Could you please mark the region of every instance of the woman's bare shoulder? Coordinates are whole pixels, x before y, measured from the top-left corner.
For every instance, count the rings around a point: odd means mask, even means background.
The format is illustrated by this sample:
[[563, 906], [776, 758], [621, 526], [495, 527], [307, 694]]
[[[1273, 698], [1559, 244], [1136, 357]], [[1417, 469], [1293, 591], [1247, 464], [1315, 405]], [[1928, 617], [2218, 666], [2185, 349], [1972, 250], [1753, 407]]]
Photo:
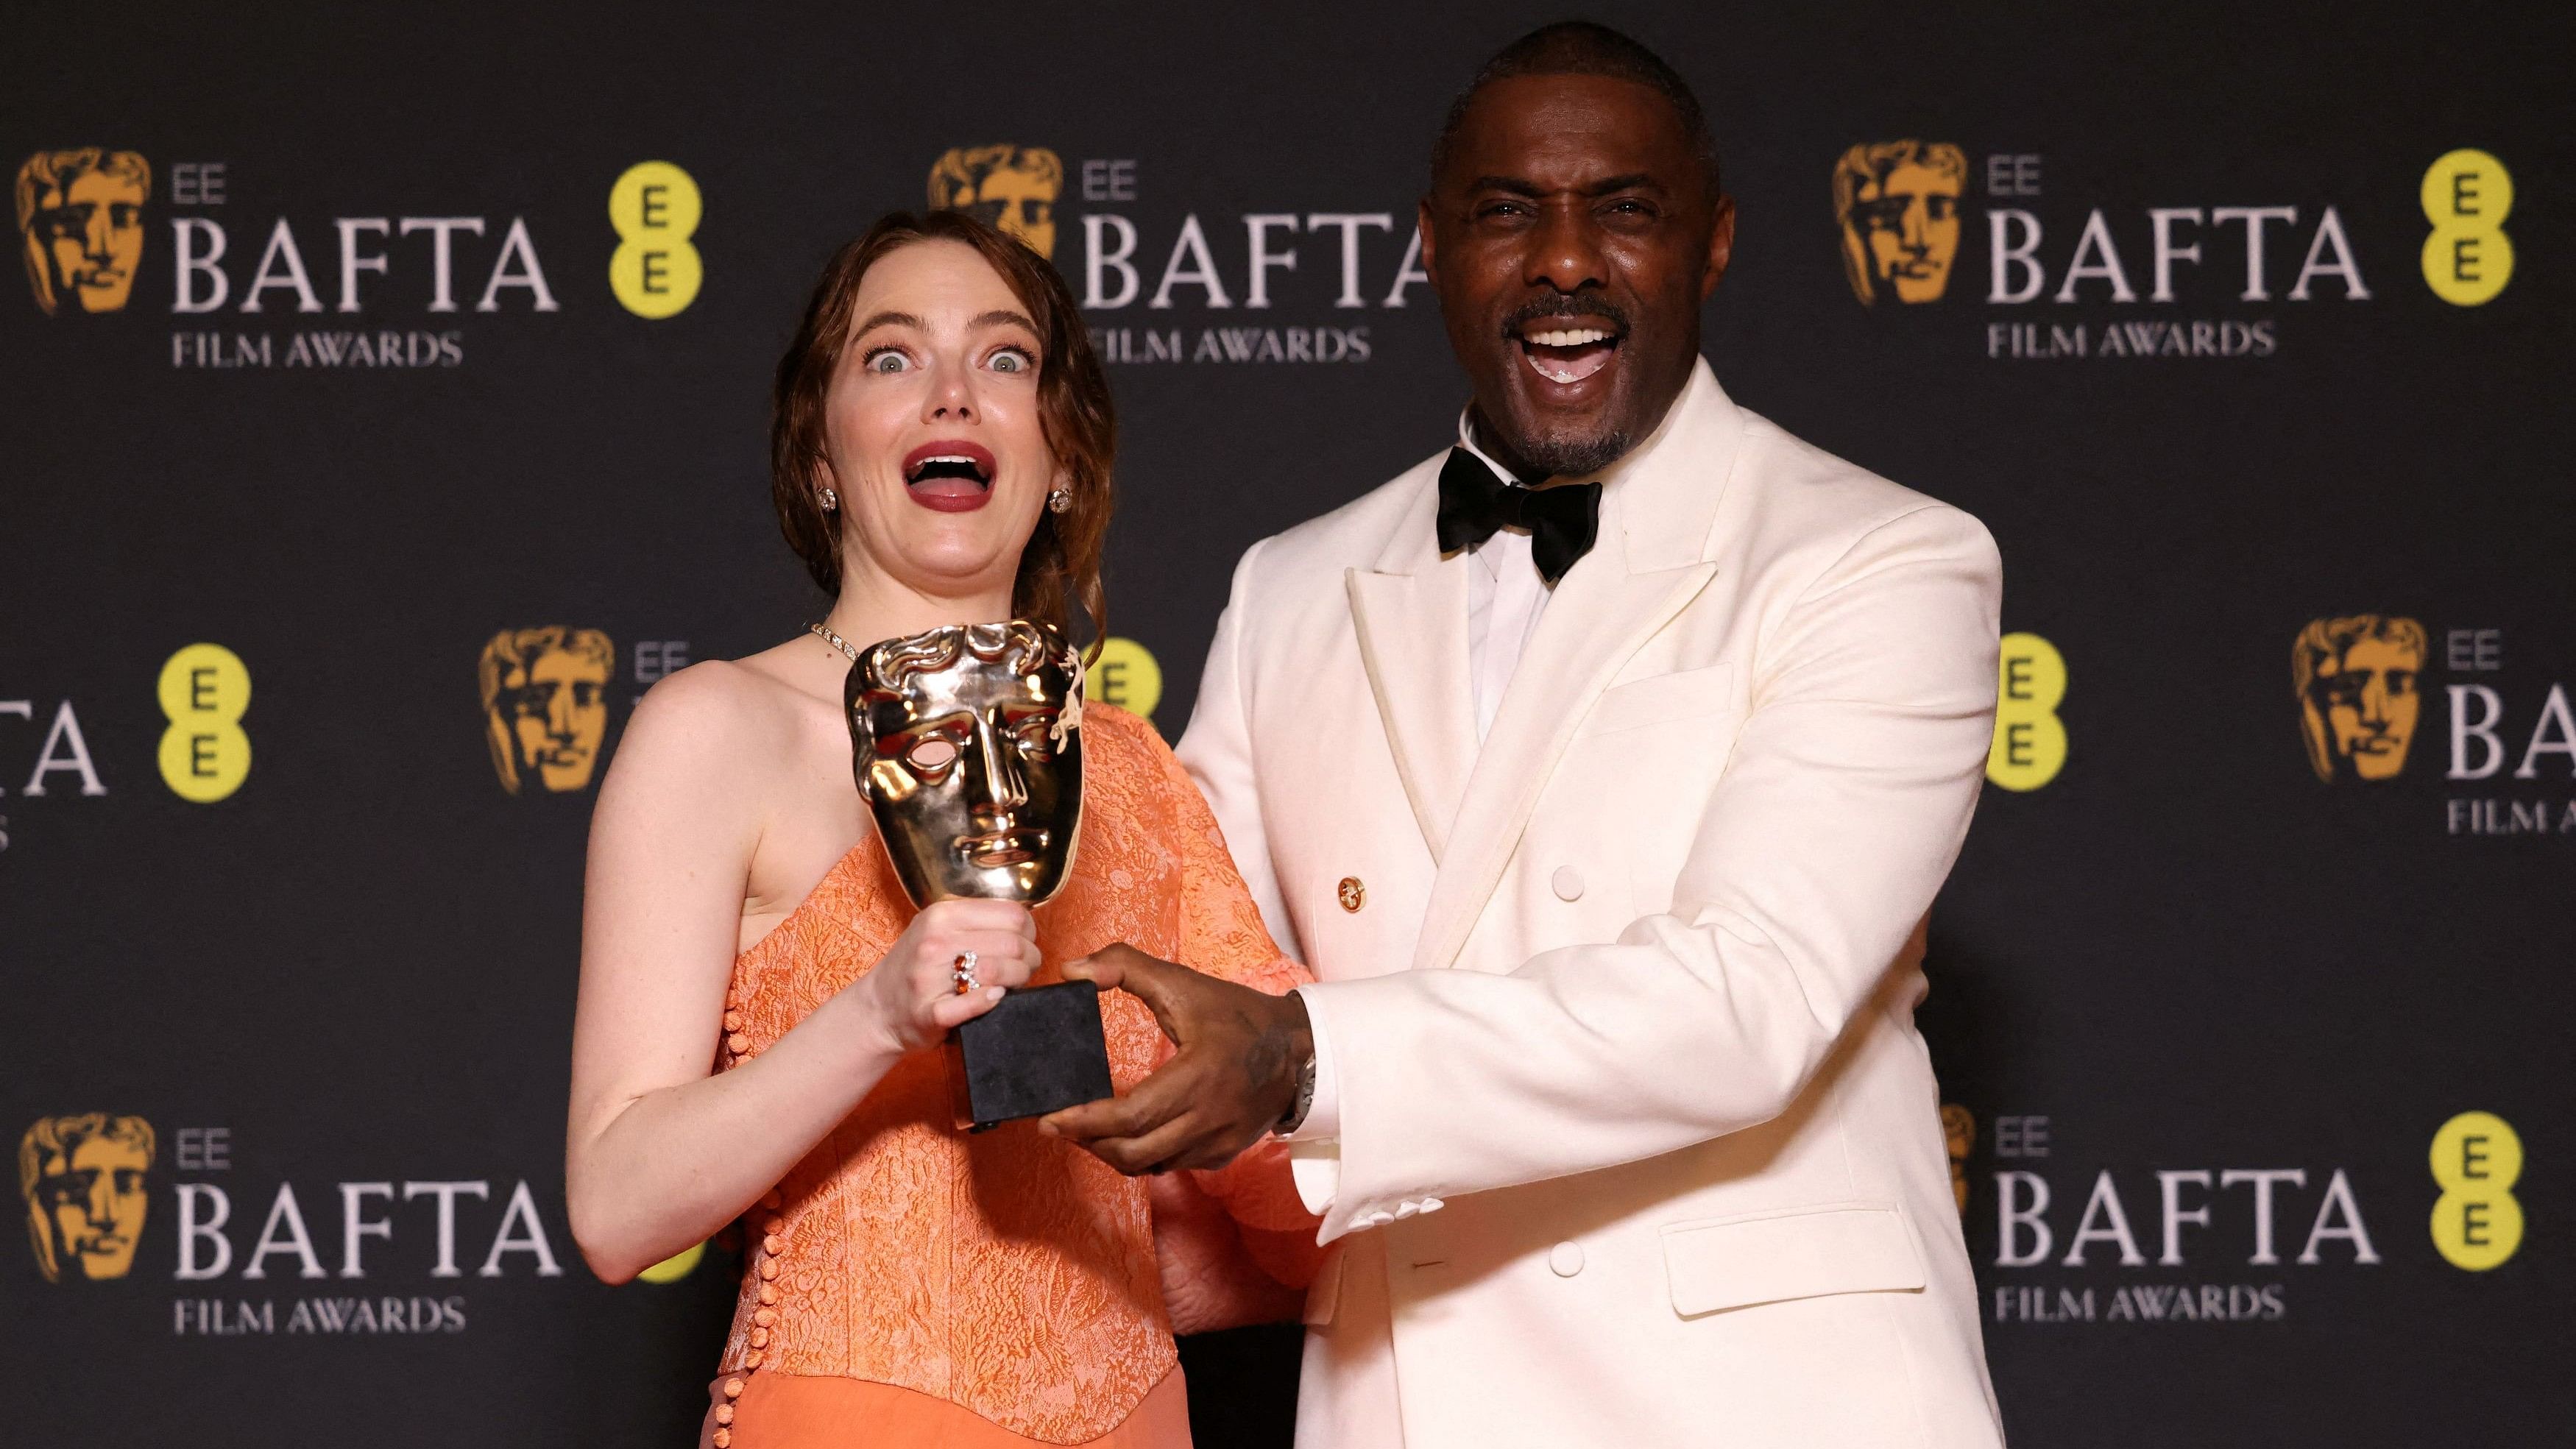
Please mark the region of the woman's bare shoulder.
[[673, 673], [654, 684], [635, 708], [618, 747], [620, 760], [632, 755], [656, 774], [675, 773], [687, 778], [739, 780], [744, 774], [755, 774], [785, 756], [809, 724], [815, 701], [769, 666], [761, 654], [741, 660], [705, 660]]

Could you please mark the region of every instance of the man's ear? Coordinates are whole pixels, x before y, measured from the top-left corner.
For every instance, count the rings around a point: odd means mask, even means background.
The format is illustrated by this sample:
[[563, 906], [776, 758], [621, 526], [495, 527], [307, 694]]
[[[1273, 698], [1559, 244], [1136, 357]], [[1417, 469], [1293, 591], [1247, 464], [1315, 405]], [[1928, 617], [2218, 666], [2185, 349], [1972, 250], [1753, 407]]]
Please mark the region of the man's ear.
[[1721, 193], [1717, 199], [1708, 251], [1699, 293], [1700, 299], [1703, 303], [1712, 295], [1730, 263], [1735, 226], [1735, 205], [1732, 197]]
[[1417, 231], [1420, 242], [1419, 263], [1436, 290], [1438, 283], [1433, 219], [1430, 199], [1426, 197], [1417, 203]]

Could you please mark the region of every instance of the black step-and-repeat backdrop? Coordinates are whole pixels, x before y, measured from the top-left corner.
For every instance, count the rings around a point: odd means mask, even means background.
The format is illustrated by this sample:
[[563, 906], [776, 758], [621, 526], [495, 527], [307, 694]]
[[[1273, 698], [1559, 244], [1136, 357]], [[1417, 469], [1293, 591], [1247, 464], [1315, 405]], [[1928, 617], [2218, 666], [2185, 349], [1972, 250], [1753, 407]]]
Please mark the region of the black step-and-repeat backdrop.
[[[1410, 238], [1429, 135], [1481, 56], [1550, 13], [1517, 2], [1473, 17], [1390, 7], [767, 7], [723, 25], [644, 12], [183, 17], [129, 7], [20, 25], [0, 64], [0, 136], [25, 276], [0, 287], [0, 1125], [14, 1136], [25, 1245], [0, 1252], [6, 1379], [23, 1431], [96, 1445], [684, 1443], [693, 1430], [739, 1262], [721, 1241], [614, 1289], [588, 1275], [565, 1228], [560, 1162], [585, 822], [634, 700], [672, 670], [774, 643], [820, 611], [766, 504], [765, 381], [820, 262], [885, 208], [975, 206], [1054, 258], [1112, 362], [1125, 424], [1104, 690], [1178, 733], [1233, 560], [1254, 539], [1350, 498], [1445, 443], [1462, 396]], [[1738, 261], [1710, 308], [1709, 352], [1732, 395], [1803, 436], [1986, 519], [2007, 558], [2002, 711], [1980, 818], [1936, 916], [1926, 1009], [2006, 1424], [2024, 1445], [2539, 1443], [2569, 1423], [2571, 901], [2576, 901], [2576, 507], [2568, 22], [2465, 4], [2283, 14], [2205, 3], [2128, 17], [2057, 7], [1607, 5], [1702, 88], [1743, 214]], [[1209, 1443], [1277, 1437], [1289, 1338], [1191, 1345]]]

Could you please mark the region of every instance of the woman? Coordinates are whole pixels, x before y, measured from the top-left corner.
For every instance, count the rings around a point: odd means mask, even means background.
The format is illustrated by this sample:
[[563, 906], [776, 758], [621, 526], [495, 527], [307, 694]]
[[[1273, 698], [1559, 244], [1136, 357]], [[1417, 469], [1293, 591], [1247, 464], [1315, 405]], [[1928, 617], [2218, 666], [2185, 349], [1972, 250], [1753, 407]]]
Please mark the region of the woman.
[[[1063, 629], [1077, 606], [1097, 634], [1114, 428], [1105, 378], [1062, 280], [1030, 251], [970, 217], [887, 217], [829, 264], [777, 375], [772, 451], [774, 500], [788, 541], [835, 603], [810, 633], [739, 661], [702, 663], [662, 681], [635, 710], [597, 805], [590, 851], [566, 1174], [574, 1235], [600, 1277], [617, 1282], [745, 1217], [748, 1270], [703, 1437], [718, 1449], [823, 1443], [1186, 1446], [1187, 1418], [1143, 1187], [1024, 1121], [971, 1137], [953, 1129], [939, 1039], [1014, 987], [1118, 940], [1277, 992], [1303, 977], [1271, 944], [1200, 797], [1149, 725], [1103, 704], [1083, 711], [1085, 825], [1071, 880], [1042, 912], [988, 899], [909, 906], [852, 779], [844, 649], [949, 624], [1028, 618]], [[1267, 1250], [1312, 1234], [1274, 1150], [1201, 1178]], [[1113, 992], [1101, 1000], [1114, 1077], [1123, 1090], [1165, 1049], [1141, 1002]], [[970, 951], [982, 988], [960, 990], [951, 966]]]

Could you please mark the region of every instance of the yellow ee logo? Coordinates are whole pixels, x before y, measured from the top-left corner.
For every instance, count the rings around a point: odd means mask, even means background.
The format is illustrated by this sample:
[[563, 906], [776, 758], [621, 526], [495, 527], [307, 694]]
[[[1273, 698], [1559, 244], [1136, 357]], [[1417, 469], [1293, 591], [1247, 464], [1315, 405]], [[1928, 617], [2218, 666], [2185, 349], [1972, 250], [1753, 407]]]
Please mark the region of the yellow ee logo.
[[703, 1241], [640, 1271], [636, 1276], [642, 1281], [656, 1285], [676, 1282], [688, 1276], [698, 1265], [705, 1253], [706, 1245]]
[[251, 770], [251, 741], [239, 724], [251, 699], [251, 679], [245, 664], [232, 651], [214, 643], [196, 643], [177, 651], [164, 665], [156, 685], [160, 707], [170, 721], [158, 748], [159, 769], [169, 788], [182, 798], [199, 804], [220, 801], [238, 790]]
[[1097, 659], [1088, 670], [1086, 695], [1149, 720], [1163, 693], [1162, 674], [1154, 655], [1139, 642], [1123, 637], [1107, 638]]
[[2454, 149], [2436, 160], [2422, 178], [2421, 208], [2433, 228], [2422, 247], [2421, 266], [2427, 284], [2440, 299], [2458, 306], [2480, 305], [2499, 295], [2511, 278], [2515, 259], [2512, 243], [2502, 228], [2513, 204], [2514, 188], [2509, 172], [2495, 156], [2473, 148]]
[[679, 167], [666, 162], [650, 161], [631, 166], [613, 185], [608, 202], [609, 219], [621, 242], [610, 258], [609, 281], [618, 300], [633, 314], [656, 321], [686, 310], [700, 290], [703, 273], [701, 257], [690, 241], [702, 218], [702, 196], [692, 177]]
[[2001, 641], [1997, 716], [1986, 771], [1989, 781], [2015, 791], [2033, 791], [2051, 782], [2061, 770], [2068, 752], [2068, 734], [2055, 712], [2067, 689], [2067, 670], [2062, 655], [2048, 640], [2030, 632], [2006, 634]]
[[2524, 1220], [2520, 1205], [2510, 1191], [2523, 1169], [2523, 1150], [2517, 1133], [2498, 1116], [2474, 1110], [2454, 1116], [2437, 1131], [2429, 1151], [2432, 1176], [2443, 1191], [2433, 1207], [2430, 1226], [2433, 1242], [2446, 1261], [2463, 1270], [2482, 1271], [2498, 1266], [2513, 1256], [2523, 1238]]

